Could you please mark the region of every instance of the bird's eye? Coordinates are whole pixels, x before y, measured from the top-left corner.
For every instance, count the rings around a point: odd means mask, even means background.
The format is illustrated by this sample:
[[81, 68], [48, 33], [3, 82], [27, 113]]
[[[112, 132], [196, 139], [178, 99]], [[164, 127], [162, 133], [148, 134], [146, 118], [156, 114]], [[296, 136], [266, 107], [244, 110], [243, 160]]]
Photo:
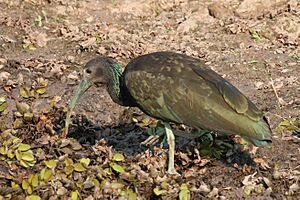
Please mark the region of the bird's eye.
[[89, 69], [87, 69], [84, 71], [88, 74], [91, 74], [92, 71], [88, 68]]

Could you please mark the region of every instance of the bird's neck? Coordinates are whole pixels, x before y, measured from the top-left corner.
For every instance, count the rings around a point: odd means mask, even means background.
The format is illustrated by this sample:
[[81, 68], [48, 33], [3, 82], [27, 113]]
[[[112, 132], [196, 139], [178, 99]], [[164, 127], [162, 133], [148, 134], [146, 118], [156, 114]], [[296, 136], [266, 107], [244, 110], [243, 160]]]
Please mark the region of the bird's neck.
[[118, 104], [124, 106], [135, 106], [133, 102], [132, 98], [126, 87], [124, 79], [121, 68], [118, 64], [115, 63], [111, 68], [112, 72], [112, 73], [108, 82], [107, 89], [113, 101]]

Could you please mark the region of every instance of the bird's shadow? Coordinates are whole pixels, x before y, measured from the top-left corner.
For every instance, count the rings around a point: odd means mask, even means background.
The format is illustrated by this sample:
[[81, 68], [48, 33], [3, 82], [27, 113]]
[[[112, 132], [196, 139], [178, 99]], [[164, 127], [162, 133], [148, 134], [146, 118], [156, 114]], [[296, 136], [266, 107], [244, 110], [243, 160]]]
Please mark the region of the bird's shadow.
[[95, 124], [88, 120], [86, 116], [82, 115], [73, 117], [72, 122], [69, 129], [68, 137], [76, 139], [79, 143], [84, 144], [94, 145], [98, 142], [106, 144], [107, 146], [111, 146], [117, 151], [121, 151], [127, 156], [134, 156], [140, 153], [144, 152], [149, 148], [141, 144], [147, 137], [147, 135], [144, 128], [139, 127], [132, 123], [124, 123], [109, 125]]
[[[69, 130], [68, 137], [72, 137], [82, 144], [88, 144], [93, 145], [98, 142], [111, 146], [117, 151], [123, 152], [127, 156], [134, 156], [144, 152], [149, 149], [152, 153], [153, 146], [161, 146], [161, 140], [154, 145], [150, 146], [147, 146], [140, 144], [148, 138], [147, 129], [139, 126], [133, 123], [122, 123], [114, 125], [108, 125], [94, 124], [86, 118], [86, 116], [81, 115], [73, 118], [72, 123]], [[245, 164], [252, 167], [257, 167], [251, 156], [250, 153], [242, 149], [240, 145], [235, 145], [234, 142], [226, 137], [227, 141], [231, 141], [231, 148], [225, 147], [221, 147], [221, 145], [216, 142], [212, 142], [208, 145], [207, 141], [203, 141], [203, 137], [194, 139], [189, 139], [181, 137], [176, 137], [176, 148], [185, 153], [193, 149], [198, 148], [202, 150], [214, 151], [218, 152], [220, 150], [223, 154], [219, 157], [214, 155], [214, 153], [208, 155], [208, 156], [217, 157], [224, 165], [229, 166], [236, 164], [239, 166], [244, 166]], [[224, 135], [218, 138], [214, 138], [214, 141], [224, 140]], [[163, 148], [168, 148], [168, 144], [164, 143]]]

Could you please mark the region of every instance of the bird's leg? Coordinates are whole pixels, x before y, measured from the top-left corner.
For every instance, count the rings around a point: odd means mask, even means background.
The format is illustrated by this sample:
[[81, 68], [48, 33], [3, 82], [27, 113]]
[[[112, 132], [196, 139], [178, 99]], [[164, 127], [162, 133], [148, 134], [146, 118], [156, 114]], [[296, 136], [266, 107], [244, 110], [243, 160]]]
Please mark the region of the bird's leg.
[[175, 138], [170, 126], [168, 123], [164, 123], [166, 133], [167, 137], [168, 144], [169, 146], [169, 154], [168, 169], [168, 173], [170, 174], [174, 174], [178, 175], [180, 174], [176, 172], [174, 165], [174, 161], [175, 147]]
[[165, 130], [164, 127], [158, 127], [154, 128], [150, 128], [147, 130], [149, 135], [150, 135], [146, 140], [141, 143], [143, 145], [147, 145], [145, 146], [152, 145], [153, 145], [158, 142], [158, 141], [162, 135], [164, 135]]
[[160, 144], [160, 148], [163, 148], [163, 145], [166, 143], [167, 137], [165, 133], [161, 143]]

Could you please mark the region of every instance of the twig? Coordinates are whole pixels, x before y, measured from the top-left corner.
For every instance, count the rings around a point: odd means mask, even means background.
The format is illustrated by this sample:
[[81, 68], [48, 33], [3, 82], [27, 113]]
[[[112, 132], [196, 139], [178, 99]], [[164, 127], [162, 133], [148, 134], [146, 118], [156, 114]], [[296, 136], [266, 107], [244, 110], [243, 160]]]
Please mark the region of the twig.
[[273, 90], [277, 99], [279, 107], [282, 105], [279, 97], [275, 87], [274, 84], [274, 82], [272, 78], [270, 77], [271, 82], [270, 80], [270, 82]]
[[267, 73], [268, 74], [270, 79], [270, 83], [274, 92], [278, 102], [278, 106], [281, 107], [279, 106], [284, 105], [287, 103], [281, 98], [280, 98], [274, 85], [274, 80], [272, 78], [271, 73], [268, 67], [270, 65], [268, 61], [266, 59], [265, 62], [265, 69]]

